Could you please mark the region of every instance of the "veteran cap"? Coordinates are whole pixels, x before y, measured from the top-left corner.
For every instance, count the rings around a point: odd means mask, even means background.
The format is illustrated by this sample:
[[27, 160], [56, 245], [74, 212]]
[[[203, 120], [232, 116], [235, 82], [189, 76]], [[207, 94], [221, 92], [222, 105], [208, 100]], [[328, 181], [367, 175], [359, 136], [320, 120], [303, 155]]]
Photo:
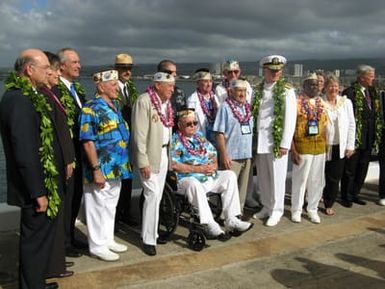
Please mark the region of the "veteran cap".
[[316, 73], [308, 73], [310, 74], [306, 75], [304, 79], [303, 79], [304, 81], [309, 80], [317, 80], [318, 82], [318, 78]]
[[118, 80], [118, 71], [116, 70], [104, 70], [93, 74], [93, 81], [96, 83], [108, 81], [113, 80]]
[[222, 70], [225, 71], [229, 71], [240, 70], [239, 62], [235, 60], [226, 60], [223, 64], [222, 66]]
[[196, 81], [203, 80], [212, 80], [212, 76], [208, 69], [204, 68], [196, 70], [194, 76], [193, 76]]
[[271, 55], [269, 56], [263, 57], [260, 61], [260, 66], [268, 68], [272, 70], [282, 70], [285, 65], [287, 61], [285, 57], [278, 55]]
[[153, 79], [154, 82], [175, 82], [175, 80], [174, 76], [168, 73], [162, 72], [158, 72], [154, 74]]
[[115, 67], [130, 67], [134, 65], [133, 63], [133, 59], [129, 54], [121, 53], [122, 54], [117, 54], [115, 58]]
[[245, 80], [239, 79], [235, 79], [231, 81], [230, 82], [230, 88], [236, 88], [243, 89], [247, 89], [247, 82]]

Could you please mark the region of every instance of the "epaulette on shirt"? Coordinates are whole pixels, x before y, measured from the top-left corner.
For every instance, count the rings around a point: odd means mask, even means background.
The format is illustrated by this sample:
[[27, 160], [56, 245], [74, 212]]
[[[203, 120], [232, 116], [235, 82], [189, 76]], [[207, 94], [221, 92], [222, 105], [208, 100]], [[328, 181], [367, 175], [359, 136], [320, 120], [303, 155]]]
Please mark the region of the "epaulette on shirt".
[[292, 89], [293, 87], [293, 86], [290, 82], [286, 82], [285, 84], [285, 88], [288, 89]]

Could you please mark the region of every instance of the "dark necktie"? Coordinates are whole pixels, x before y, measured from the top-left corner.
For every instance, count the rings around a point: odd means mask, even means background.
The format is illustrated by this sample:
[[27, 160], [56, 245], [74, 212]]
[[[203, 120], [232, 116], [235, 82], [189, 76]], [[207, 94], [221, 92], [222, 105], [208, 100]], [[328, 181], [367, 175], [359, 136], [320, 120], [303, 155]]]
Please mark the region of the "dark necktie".
[[369, 109], [373, 108], [371, 106], [371, 100], [368, 89], [366, 88], [365, 87], [364, 91], [366, 102]]

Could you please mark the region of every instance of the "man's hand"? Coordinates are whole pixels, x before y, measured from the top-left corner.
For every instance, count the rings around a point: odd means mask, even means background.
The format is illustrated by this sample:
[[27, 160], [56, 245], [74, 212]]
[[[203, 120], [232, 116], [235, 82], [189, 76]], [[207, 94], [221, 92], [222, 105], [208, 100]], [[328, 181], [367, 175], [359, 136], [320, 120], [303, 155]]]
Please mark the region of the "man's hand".
[[354, 150], [345, 150], [345, 154], [346, 158], [350, 158], [354, 153]]
[[231, 169], [232, 164], [231, 159], [227, 154], [223, 154], [221, 157], [221, 162], [223, 167], [228, 170]]
[[36, 198], [36, 206], [35, 211], [38, 213], [42, 213], [47, 211], [48, 205], [48, 200], [46, 196], [41, 196]]
[[202, 165], [199, 166], [200, 169], [200, 173], [207, 175], [212, 175], [216, 170], [216, 165], [213, 163], [210, 163]]
[[292, 162], [296, 165], [299, 165], [301, 160], [301, 159], [298, 153], [297, 152], [292, 150], [291, 153]]
[[146, 166], [148, 167], [140, 168], [140, 172], [141, 176], [145, 179], [149, 179], [151, 175], [151, 170], [150, 166]]
[[106, 181], [100, 169], [93, 171], [93, 179], [95, 184], [101, 188], [103, 188], [105, 185]]
[[288, 149], [280, 147], [279, 150], [279, 158], [280, 158], [288, 153]]
[[66, 169], [66, 180], [68, 180], [72, 176], [74, 168], [72, 162], [71, 164], [67, 164]]

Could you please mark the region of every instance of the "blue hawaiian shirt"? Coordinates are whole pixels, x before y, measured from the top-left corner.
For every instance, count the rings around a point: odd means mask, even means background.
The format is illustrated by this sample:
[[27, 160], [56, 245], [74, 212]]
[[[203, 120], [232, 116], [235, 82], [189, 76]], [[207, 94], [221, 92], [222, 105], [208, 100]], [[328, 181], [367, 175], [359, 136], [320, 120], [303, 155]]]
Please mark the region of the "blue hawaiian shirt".
[[[102, 173], [106, 180], [116, 180], [132, 178], [131, 168], [129, 163], [128, 146], [130, 136], [127, 123], [123, 119], [120, 110], [114, 111], [103, 98], [97, 96], [85, 104], [82, 109], [82, 112], [79, 118], [80, 126], [80, 140], [85, 141], [94, 141], [99, 163]], [[85, 176], [88, 181], [92, 183], [92, 171], [88, 164], [85, 168]]]
[[[204, 148], [206, 149], [206, 153], [203, 155], [195, 155], [191, 154], [183, 144], [178, 134], [176, 133], [173, 134], [171, 146], [171, 157], [173, 162], [194, 165], [201, 165], [206, 164], [217, 157], [217, 152], [215, 148], [204, 136], [201, 132], [197, 132], [198, 136], [204, 144]], [[200, 173], [176, 173], [178, 180], [187, 177], [194, 177], [201, 182], [207, 181], [209, 177], [217, 178], [217, 171], [212, 176], [208, 176], [204, 174]], [[199, 148], [199, 141], [194, 138], [187, 138], [188, 142], [192, 145], [193, 148]]]
[[[252, 142], [253, 118], [252, 115], [248, 123], [242, 124], [236, 119], [228, 103], [226, 101], [221, 104], [216, 116], [213, 130], [224, 134], [226, 145], [227, 152], [231, 159], [234, 160], [248, 159], [252, 157]], [[246, 114], [244, 106], [236, 106], [241, 115], [245, 115]]]

